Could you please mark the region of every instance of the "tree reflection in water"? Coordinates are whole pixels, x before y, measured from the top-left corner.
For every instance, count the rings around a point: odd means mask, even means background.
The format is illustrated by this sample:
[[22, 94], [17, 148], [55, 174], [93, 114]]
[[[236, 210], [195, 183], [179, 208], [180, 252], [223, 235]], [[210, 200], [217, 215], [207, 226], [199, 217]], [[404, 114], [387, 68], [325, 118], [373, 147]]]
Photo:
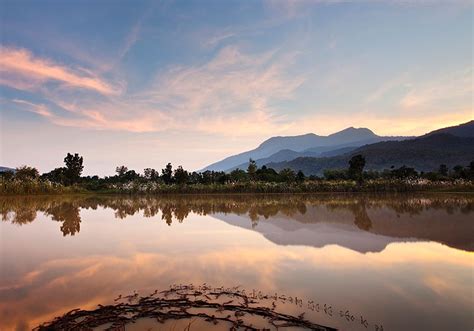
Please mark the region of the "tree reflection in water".
[[62, 224], [60, 228], [64, 236], [69, 235], [74, 235], [77, 231], [77, 234], [80, 230], [81, 217], [80, 216], [80, 206], [74, 204], [70, 202], [64, 202], [56, 205], [53, 205], [45, 210], [45, 214], [51, 216], [51, 219], [55, 221], [62, 222]]
[[[473, 233], [473, 225], [468, 216], [474, 210], [474, 195], [441, 194], [421, 195], [417, 194], [397, 195], [308, 195], [280, 195], [232, 195], [192, 196], [188, 195], [174, 196], [108, 196], [104, 195], [94, 196], [39, 196], [5, 197], [0, 202], [0, 213], [2, 221], [22, 225], [33, 222], [40, 211], [55, 221], [62, 222], [60, 229], [64, 236], [80, 233], [81, 210], [104, 208], [113, 210], [117, 219], [123, 219], [141, 212], [144, 218], [151, 218], [161, 213], [161, 218], [169, 225], [176, 221], [183, 222], [191, 213], [196, 215], [233, 214], [247, 217], [254, 229], [262, 219], [271, 221], [274, 217], [301, 223], [336, 222], [353, 224], [360, 230], [391, 236], [411, 235], [416, 237], [420, 233], [431, 231], [434, 235], [426, 234], [428, 239], [444, 242], [443, 235], [449, 235], [455, 238], [458, 233]], [[460, 215], [461, 220], [447, 231], [436, 227], [450, 225], [442, 220], [432, 221], [428, 216], [417, 222], [401, 222], [426, 213], [440, 210], [451, 215]], [[391, 212], [396, 214], [400, 220], [398, 225], [391, 223], [383, 217], [374, 218], [375, 211]], [[323, 209], [332, 212], [335, 216], [327, 216], [322, 220], [316, 216]], [[472, 249], [472, 241], [462, 243], [464, 248]], [[316, 215], [308, 212], [308, 210], [316, 211]]]
[[372, 222], [370, 218], [367, 213], [366, 205], [366, 201], [367, 200], [363, 199], [358, 204], [354, 204], [349, 207], [353, 213], [354, 215], [354, 223], [358, 228], [362, 230], [369, 231], [372, 226]]

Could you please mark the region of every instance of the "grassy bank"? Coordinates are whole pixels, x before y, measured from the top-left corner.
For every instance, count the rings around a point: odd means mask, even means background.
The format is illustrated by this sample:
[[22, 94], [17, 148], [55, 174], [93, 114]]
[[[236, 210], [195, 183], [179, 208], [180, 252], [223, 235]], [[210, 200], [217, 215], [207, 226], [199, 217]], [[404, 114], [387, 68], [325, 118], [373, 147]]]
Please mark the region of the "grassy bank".
[[29, 180], [0, 180], [0, 195], [26, 195], [49, 194], [59, 194], [82, 193], [87, 193], [87, 190], [79, 186], [65, 186], [61, 184], [43, 180], [37, 179], [33, 179]]
[[18, 180], [0, 181], [0, 195], [7, 195], [63, 194], [78, 193], [121, 194], [192, 194], [235, 193], [304, 193], [327, 192], [407, 192], [428, 191], [451, 192], [474, 192], [474, 182], [465, 180], [441, 181], [431, 181], [424, 179], [411, 180], [383, 179], [367, 180], [361, 183], [351, 180], [306, 180], [302, 182], [284, 183], [279, 183], [251, 181], [242, 183], [210, 184], [173, 184], [169, 185], [151, 181], [147, 182], [135, 181], [124, 183], [112, 184], [95, 189], [78, 184], [71, 186], [66, 186], [48, 181], [38, 180], [16, 181]]

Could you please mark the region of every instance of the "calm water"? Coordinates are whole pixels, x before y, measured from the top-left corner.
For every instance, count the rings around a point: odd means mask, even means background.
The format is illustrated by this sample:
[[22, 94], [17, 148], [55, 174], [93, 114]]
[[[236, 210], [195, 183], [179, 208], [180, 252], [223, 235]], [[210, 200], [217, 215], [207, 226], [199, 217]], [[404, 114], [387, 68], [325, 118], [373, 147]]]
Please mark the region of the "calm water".
[[[382, 325], [384, 330], [472, 330], [474, 326], [473, 308], [474, 304], [473, 256], [474, 244], [474, 195], [430, 194], [397, 196], [329, 195], [306, 195], [181, 197], [136, 198], [112, 196], [85, 197], [81, 196], [0, 198], [1, 213], [0, 234], [0, 330], [28, 329], [77, 307], [94, 308], [99, 303], [108, 303], [120, 293], [149, 293], [156, 289], [168, 288], [171, 283], [186, 283], [236, 286], [271, 293], [276, 292], [307, 299], [331, 307], [331, 311], [313, 311], [289, 305], [281, 307], [291, 313], [305, 312], [312, 321], [344, 330], [375, 330], [375, 325]], [[354, 320], [343, 317], [347, 310]], [[361, 317], [368, 322], [367, 328], [361, 324]]]

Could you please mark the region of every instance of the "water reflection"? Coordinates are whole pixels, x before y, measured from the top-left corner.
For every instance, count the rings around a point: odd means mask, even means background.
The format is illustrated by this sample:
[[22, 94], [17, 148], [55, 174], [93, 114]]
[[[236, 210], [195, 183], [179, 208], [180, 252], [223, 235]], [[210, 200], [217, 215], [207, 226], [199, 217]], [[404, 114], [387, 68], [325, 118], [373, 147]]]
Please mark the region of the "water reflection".
[[[279, 292], [331, 305], [335, 312], [332, 316], [310, 311], [307, 317], [318, 323], [346, 330], [373, 330], [376, 323], [384, 324], [384, 330], [468, 330], [474, 325], [472, 314], [473, 216], [474, 196], [464, 194], [371, 195], [367, 195], [173, 196], [154, 197], [100, 196], [9, 197], [0, 199], [0, 316], [2, 330], [26, 330], [75, 308], [91, 309], [111, 301], [120, 293], [150, 293], [176, 283], [212, 284], [218, 286], [242, 286], [247, 289], [258, 289], [268, 293]], [[371, 323], [368, 328], [345, 320], [340, 311], [364, 317]], [[288, 306], [288, 313], [301, 314], [296, 307]]]
[[[234, 225], [253, 229], [264, 234], [270, 240], [279, 244], [277, 237], [282, 237], [286, 233], [304, 230], [322, 233], [330, 226], [333, 231], [349, 233], [358, 230], [378, 236], [360, 239], [380, 241], [381, 236], [411, 240], [429, 240], [445, 244], [455, 248], [472, 251], [474, 247], [472, 236], [474, 232], [474, 223], [471, 219], [474, 208], [474, 196], [453, 194], [419, 195], [404, 195], [278, 195], [174, 196], [151, 197], [107, 196], [9, 197], [0, 201], [0, 213], [2, 221], [20, 225], [31, 223], [36, 219], [37, 213], [41, 212], [52, 220], [61, 223], [60, 230], [64, 236], [73, 236], [79, 233], [81, 228], [81, 210], [112, 209], [116, 219], [123, 219], [141, 213], [144, 218], [154, 218], [158, 216], [170, 226], [175, 222], [181, 223], [191, 214], [212, 216]], [[287, 241], [280, 244], [302, 244], [319, 247], [325, 244], [337, 244], [360, 251], [378, 251], [386, 246], [390, 240], [381, 245], [358, 247], [356, 243], [346, 243], [336, 240], [331, 241], [331, 235], [324, 234], [324, 244], [313, 238], [313, 243], [305, 241], [301, 236], [296, 236], [293, 242]], [[274, 225], [269, 231], [268, 224]]]

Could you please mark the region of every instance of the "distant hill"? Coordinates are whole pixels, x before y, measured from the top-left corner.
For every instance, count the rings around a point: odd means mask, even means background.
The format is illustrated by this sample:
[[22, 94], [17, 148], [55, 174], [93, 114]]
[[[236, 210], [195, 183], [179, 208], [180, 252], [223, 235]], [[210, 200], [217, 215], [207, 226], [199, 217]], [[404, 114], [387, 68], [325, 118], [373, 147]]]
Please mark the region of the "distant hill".
[[450, 130], [433, 132], [419, 138], [400, 141], [390, 141], [380, 142], [363, 146], [343, 155], [328, 157], [301, 157], [290, 161], [271, 163], [266, 165], [278, 171], [284, 168], [290, 168], [296, 171], [301, 170], [307, 175], [320, 175], [327, 169], [342, 169], [347, 168], [348, 162], [353, 155], [362, 154], [366, 159], [366, 169], [371, 170], [381, 170], [390, 168], [392, 166], [399, 167], [404, 165], [415, 168], [419, 171], [430, 171], [438, 169], [440, 164], [446, 164], [449, 168], [459, 164], [465, 166], [474, 160], [474, 132], [467, 132], [474, 129], [471, 122], [465, 124], [469, 129], [456, 127], [452, 132], [462, 132], [463, 136], [457, 136], [444, 132], [450, 132]]
[[[255, 160], [259, 167], [271, 163], [287, 161], [295, 159], [301, 157], [315, 157], [334, 156], [344, 154], [366, 144], [362, 142], [351, 142], [351, 144], [356, 146], [340, 147], [345, 145], [334, 146], [316, 147], [305, 150], [301, 152], [297, 152], [292, 150], [286, 149], [273, 154], [271, 156], [264, 158]], [[224, 171], [229, 172], [237, 168], [245, 170], [248, 166], [248, 159], [246, 162], [226, 170]], [[374, 139], [376, 142], [379, 139]]]
[[[266, 164], [274, 162], [281, 162], [295, 159], [299, 157], [316, 157], [321, 155], [317, 152], [305, 152], [307, 151], [298, 152], [288, 149], [283, 149], [273, 154], [268, 157], [255, 160], [258, 166], [260, 167]], [[238, 168], [244, 170], [248, 168], [248, 158], [246, 161], [238, 165], [232, 167], [224, 170], [228, 172]]]
[[460, 137], [474, 137], [474, 120], [456, 126], [448, 127], [444, 128], [433, 131], [425, 135], [426, 136], [442, 133], [445, 133]]
[[330, 157], [340, 155], [351, 152], [352, 151], [358, 148], [360, 146], [347, 146], [349, 147], [344, 147], [336, 149], [321, 153], [320, 157]]
[[0, 166], [0, 172], [5, 172], [9, 171], [14, 172], [15, 170], [15, 169], [7, 167]]
[[256, 149], [231, 156], [210, 165], [201, 170], [228, 171], [238, 168], [245, 169], [250, 158], [254, 159], [260, 167], [266, 163], [286, 161], [294, 159], [298, 157], [315, 157], [320, 155], [324, 152], [328, 152], [349, 146], [358, 147], [363, 145], [380, 141], [391, 140], [402, 140], [410, 137], [382, 137], [377, 135], [367, 128], [355, 128], [351, 127], [327, 136], [320, 136], [312, 133], [298, 136], [274, 137], [270, 138], [259, 145]]

